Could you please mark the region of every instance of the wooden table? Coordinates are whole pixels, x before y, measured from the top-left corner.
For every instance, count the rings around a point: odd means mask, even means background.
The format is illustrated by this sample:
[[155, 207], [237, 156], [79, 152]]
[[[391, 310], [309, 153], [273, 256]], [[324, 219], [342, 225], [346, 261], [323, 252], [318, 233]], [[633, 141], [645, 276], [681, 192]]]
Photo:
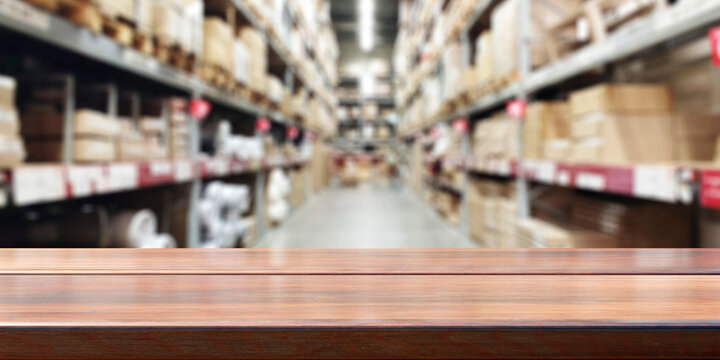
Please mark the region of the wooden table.
[[0, 250], [0, 359], [535, 359], [539, 358], [584, 359], [614, 358], [639, 359], [720, 358], [720, 250], [198, 250], [115, 250]]

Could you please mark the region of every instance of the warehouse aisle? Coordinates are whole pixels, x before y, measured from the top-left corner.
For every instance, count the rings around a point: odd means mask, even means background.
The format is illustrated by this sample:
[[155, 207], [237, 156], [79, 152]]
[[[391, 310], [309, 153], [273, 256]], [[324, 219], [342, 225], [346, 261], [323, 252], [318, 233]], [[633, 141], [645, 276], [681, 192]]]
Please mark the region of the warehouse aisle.
[[257, 247], [278, 248], [468, 248], [477, 246], [441, 220], [428, 208], [422, 205], [419, 199], [408, 190], [389, 189], [368, 184], [355, 188], [335, 188], [325, 191], [296, 213], [282, 226], [270, 232], [258, 243]]

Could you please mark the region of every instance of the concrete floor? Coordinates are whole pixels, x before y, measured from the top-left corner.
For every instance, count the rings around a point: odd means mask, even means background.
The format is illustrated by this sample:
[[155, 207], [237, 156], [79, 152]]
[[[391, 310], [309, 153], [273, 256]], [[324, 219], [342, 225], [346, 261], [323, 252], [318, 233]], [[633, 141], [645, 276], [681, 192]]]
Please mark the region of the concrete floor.
[[408, 189], [398, 189], [384, 188], [371, 183], [354, 188], [332, 188], [324, 191], [295, 213], [281, 226], [267, 233], [256, 246], [262, 248], [469, 248], [477, 246], [446, 223]]

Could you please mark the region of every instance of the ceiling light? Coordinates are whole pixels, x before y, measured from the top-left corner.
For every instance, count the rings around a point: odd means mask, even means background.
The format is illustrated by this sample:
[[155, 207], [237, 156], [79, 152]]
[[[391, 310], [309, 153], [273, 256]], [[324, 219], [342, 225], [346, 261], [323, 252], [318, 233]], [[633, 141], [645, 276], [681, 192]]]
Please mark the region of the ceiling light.
[[358, 30], [358, 34], [360, 47], [363, 51], [367, 52], [372, 50], [374, 46], [374, 13], [375, 7], [374, 0], [358, 0], [358, 12], [359, 16], [358, 23], [359, 23]]

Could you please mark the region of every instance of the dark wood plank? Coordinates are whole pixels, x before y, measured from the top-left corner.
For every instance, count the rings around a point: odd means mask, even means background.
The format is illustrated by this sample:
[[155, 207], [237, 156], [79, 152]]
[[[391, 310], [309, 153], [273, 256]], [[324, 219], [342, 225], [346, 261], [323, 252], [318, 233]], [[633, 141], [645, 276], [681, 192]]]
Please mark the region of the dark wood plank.
[[418, 250], [351, 250], [307, 249], [278, 250], [252, 249], [212, 250], [186, 249], [164, 249], [158, 250], [132, 249], [0, 249], [0, 274], [70, 274], [74, 273], [119, 274], [450, 274], [682, 274], [720, 274], [720, 249], [609, 249], [587, 250], [494, 250], [484, 249], [440, 250], [436, 249]]
[[585, 327], [666, 326], [699, 327], [720, 325], [720, 277], [699, 275], [618, 276], [499, 276], [477, 275], [412, 276], [394, 275], [379, 276], [225, 275], [71, 275], [0, 275], [0, 326], [33, 327], [37, 326], [124, 327], [166, 326], [173, 327], [364, 327], [455, 327]]
[[720, 354], [720, 277], [704, 275], [615, 275], [539, 276], [449, 275], [439, 276], [211, 275], [1, 275], [0, 280], [0, 358], [39, 359], [57, 358], [144, 359], [352, 359], [383, 359], [558, 358], [581, 359], [616, 357], [633, 358], [717, 358]]

